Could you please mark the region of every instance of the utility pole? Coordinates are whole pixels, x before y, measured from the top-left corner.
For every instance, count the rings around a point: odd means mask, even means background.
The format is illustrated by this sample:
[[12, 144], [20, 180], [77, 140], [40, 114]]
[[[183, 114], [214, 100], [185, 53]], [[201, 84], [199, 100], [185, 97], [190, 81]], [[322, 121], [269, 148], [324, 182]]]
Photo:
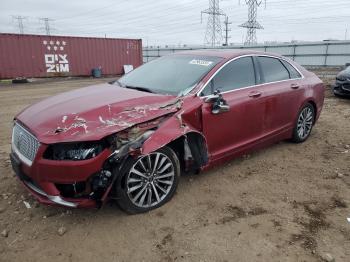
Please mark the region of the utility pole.
[[24, 34], [24, 26], [23, 22], [26, 18], [27, 20], [27, 18], [23, 16], [17, 15], [18, 16], [13, 16], [11, 17], [15, 20], [17, 20], [17, 24], [19, 31], [20, 34]]
[[231, 23], [232, 25], [232, 22], [229, 22], [228, 17], [229, 16], [226, 16], [224, 24], [225, 24], [225, 31], [224, 29], [225, 33], [225, 42], [224, 46], [228, 46], [228, 40], [230, 37], [228, 36], [228, 32], [230, 31], [232, 31], [228, 28]]
[[[261, 5], [262, 1], [263, 0], [245, 0], [245, 2], [248, 6], [248, 21], [239, 26], [242, 27], [247, 28], [247, 32], [246, 39], [244, 45], [252, 45], [257, 44], [257, 40], [256, 31], [258, 29], [264, 29], [262, 25], [260, 25], [257, 21], [257, 10], [260, 5]], [[265, 8], [266, 6], [266, 0], [265, 1]]]
[[201, 11], [201, 23], [202, 21], [202, 15], [204, 14], [208, 14], [209, 16], [208, 15], [207, 27], [205, 37], [205, 44], [209, 44], [213, 47], [220, 43], [222, 40], [222, 32], [220, 20], [220, 16], [226, 16], [223, 12], [219, 7], [219, 0], [209, 0], [209, 8], [205, 10]]
[[53, 19], [47, 18], [39, 18], [39, 20], [44, 22], [45, 27], [44, 27], [46, 34], [47, 35], [49, 36], [51, 32], [50, 21], [53, 21]]

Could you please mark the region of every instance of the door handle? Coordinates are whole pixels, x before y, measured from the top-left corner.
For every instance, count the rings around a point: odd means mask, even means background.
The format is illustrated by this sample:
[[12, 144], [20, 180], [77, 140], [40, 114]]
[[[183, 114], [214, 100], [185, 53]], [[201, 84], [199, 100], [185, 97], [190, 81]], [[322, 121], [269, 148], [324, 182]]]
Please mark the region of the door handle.
[[293, 83], [295, 84], [291, 84], [291, 88], [293, 89], [297, 89], [301, 86], [298, 84], [297, 84]]
[[260, 97], [262, 93], [258, 91], [254, 91], [250, 93], [249, 92], [249, 97], [254, 98]]

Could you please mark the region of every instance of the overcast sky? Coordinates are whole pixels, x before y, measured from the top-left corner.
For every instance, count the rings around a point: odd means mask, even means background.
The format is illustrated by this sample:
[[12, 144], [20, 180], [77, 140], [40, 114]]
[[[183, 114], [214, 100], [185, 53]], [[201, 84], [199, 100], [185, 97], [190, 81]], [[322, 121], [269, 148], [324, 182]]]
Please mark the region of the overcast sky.
[[[204, 16], [201, 24], [201, 11], [207, 8], [209, 4], [208, 0], [82, 0], [61, 1], [45, 0], [12, 0], [8, 1], [2, 0], [0, 11], [0, 32], [18, 32], [16, 21], [10, 16], [15, 15], [25, 16], [24, 25], [24, 32], [30, 34], [45, 34], [43, 22], [39, 22], [39, 17], [47, 17], [51, 19], [52, 35], [68, 35], [102, 37], [131, 38], [142, 38], [145, 44], [154, 45], [203, 44], [208, 16]], [[287, 41], [296, 40], [315, 41], [327, 39], [336, 39], [343, 40], [346, 36], [346, 30], [349, 26], [348, 40], [350, 36], [350, 0], [267, 0], [266, 9], [262, 3], [258, 10], [258, 20], [265, 29], [257, 32], [258, 42], [273, 41]], [[228, 16], [231, 23], [230, 42], [241, 43], [245, 36], [246, 30], [237, 26], [247, 21], [247, 7], [244, 0], [239, 4], [239, 0], [220, 0], [220, 7]]]

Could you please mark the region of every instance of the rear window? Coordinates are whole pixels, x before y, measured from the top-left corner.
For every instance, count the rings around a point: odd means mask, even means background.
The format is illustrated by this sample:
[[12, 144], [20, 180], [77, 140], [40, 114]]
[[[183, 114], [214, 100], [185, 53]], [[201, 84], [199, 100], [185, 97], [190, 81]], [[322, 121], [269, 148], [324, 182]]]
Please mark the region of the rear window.
[[283, 64], [288, 70], [290, 74], [290, 78], [292, 79], [297, 78], [301, 78], [301, 76], [299, 72], [289, 63], [287, 61], [281, 60]]
[[268, 57], [258, 57], [259, 63], [260, 63], [264, 81], [265, 83], [272, 82], [280, 81], [290, 79], [290, 75], [289, 72], [279, 59]]

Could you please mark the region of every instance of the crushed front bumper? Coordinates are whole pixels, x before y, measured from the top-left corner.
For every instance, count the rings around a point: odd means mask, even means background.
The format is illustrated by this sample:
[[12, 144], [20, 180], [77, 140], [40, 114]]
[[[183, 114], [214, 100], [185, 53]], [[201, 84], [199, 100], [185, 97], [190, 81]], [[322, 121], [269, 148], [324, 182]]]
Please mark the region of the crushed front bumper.
[[78, 182], [87, 182], [92, 176], [101, 171], [104, 163], [110, 154], [110, 150], [106, 149], [96, 157], [88, 160], [76, 161], [63, 161], [47, 160], [42, 157], [47, 147], [46, 145], [41, 145], [31, 166], [29, 166], [25, 163], [13, 152], [10, 155], [11, 163], [14, 171], [19, 179], [34, 197], [41, 203], [49, 205], [56, 205], [74, 208], [91, 208], [99, 206], [96, 200], [88, 195], [86, 195], [79, 197], [64, 197], [56, 185], [67, 184], [65, 185], [75, 184]]
[[49, 195], [47, 194], [38, 187], [31, 182], [30, 181], [22, 180], [23, 183], [32, 193], [36, 195], [38, 200], [43, 203], [50, 204], [52, 201], [52, 203], [68, 207], [75, 208], [78, 206], [78, 203], [71, 201], [64, 200], [61, 196], [55, 196]]

